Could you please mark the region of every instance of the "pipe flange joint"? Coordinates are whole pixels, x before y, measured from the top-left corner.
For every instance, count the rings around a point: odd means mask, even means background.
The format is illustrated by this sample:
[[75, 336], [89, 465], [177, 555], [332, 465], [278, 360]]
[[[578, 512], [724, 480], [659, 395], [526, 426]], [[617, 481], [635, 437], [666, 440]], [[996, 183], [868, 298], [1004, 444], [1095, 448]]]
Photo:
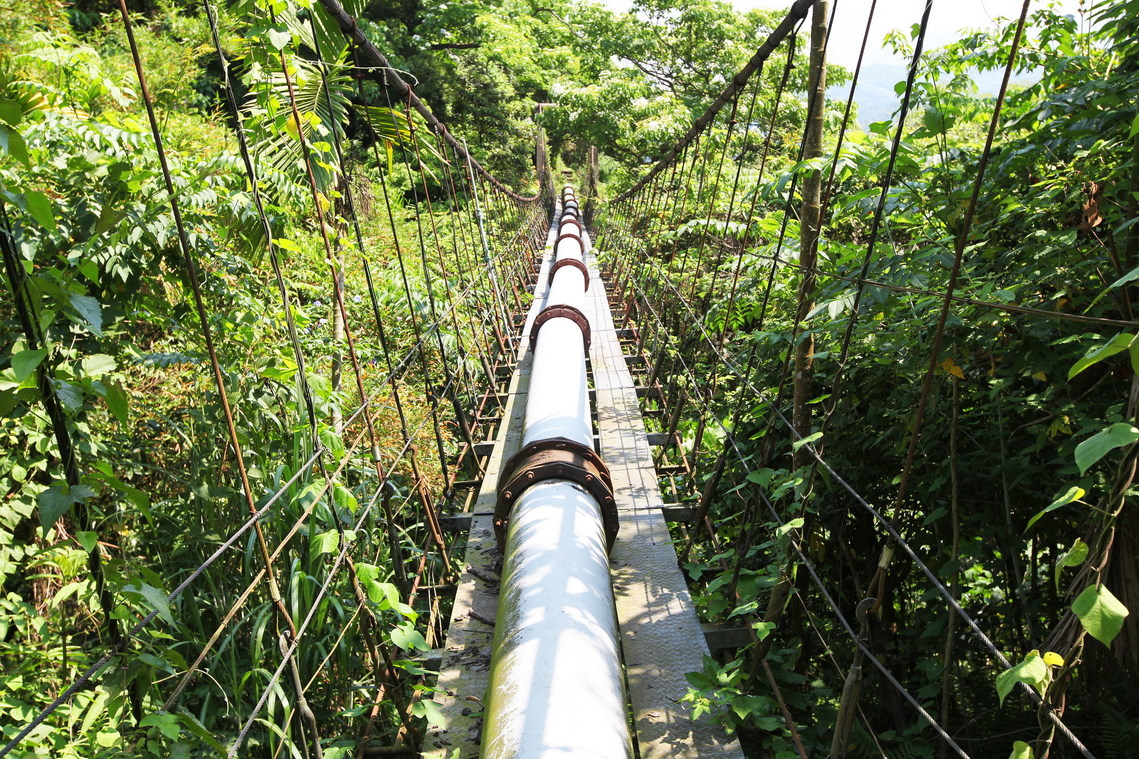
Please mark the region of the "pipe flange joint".
[[532, 351], [535, 349], [541, 326], [551, 319], [561, 317], [570, 319], [579, 327], [582, 333], [585, 350], [587, 354], [591, 345], [591, 333], [589, 321], [583, 312], [572, 306], [564, 304], [546, 306], [535, 318], [530, 333], [530, 346]]
[[548, 284], [552, 284], [555, 275], [559, 269], [566, 266], [570, 266], [579, 270], [583, 274], [585, 291], [588, 292], [590, 281], [590, 275], [587, 267], [581, 260], [570, 258], [558, 260], [551, 268], [548, 278]]
[[530, 443], [523, 447], [506, 462], [498, 481], [494, 523], [499, 549], [504, 549], [511, 510], [523, 492], [529, 487], [540, 482], [553, 479], [573, 482], [590, 494], [600, 506], [607, 548], [611, 549], [616, 538], [619, 526], [613, 486], [609, 470], [594, 450], [576, 441], [562, 437], [553, 437]]
[[555, 243], [555, 250], [562, 241], [566, 239], [572, 239], [577, 242], [581, 253], [584, 255], [585, 251], [585, 244], [580, 234], [570, 231], [561, 231]]

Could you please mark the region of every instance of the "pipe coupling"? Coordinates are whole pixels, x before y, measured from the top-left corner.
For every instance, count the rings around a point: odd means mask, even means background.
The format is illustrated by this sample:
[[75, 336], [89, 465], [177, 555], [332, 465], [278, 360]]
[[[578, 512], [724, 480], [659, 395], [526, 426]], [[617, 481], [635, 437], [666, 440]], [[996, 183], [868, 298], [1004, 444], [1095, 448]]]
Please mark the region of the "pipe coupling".
[[561, 317], [570, 319], [579, 327], [583, 335], [584, 349], [588, 353], [591, 343], [591, 333], [589, 321], [583, 312], [572, 306], [564, 304], [546, 306], [535, 318], [530, 333], [530, 344], [531, 350], [535, 349], [541, 326], [551, 319]]
[[580, 486], [594, 498], [600, 508], [606, 539], [607, 548], [611, 549], [618, 532], [618, 519], [612, 482], [609, 471], [596, 452], [576, 441], [561, 437], [554, 437], [533, 442], [523, 447], [506, 462], [498, 481], [494, 523], [499, 549], [504, 550], [508, 524], [513, 505], [527, 488], [539, 482], [553, 479], [570, 481]]
[[585, 243], [580, 235], [571, 231], [564, 231], [559, 234], [555, 244], [555, 249], [564, 239], [572, 239], [577, 242], [581, 253], [585, 254]]
[[566, 258], [558, 261], [551, 267], [548, 278], [548, 284], [553, 282], [554, 277], [558, 270], [565, 266], [570, 266], [579, 270], [583, 274], [585, 285], [584, 283], [585, 291], [589, 291], [590, 277], [588, 269], [584, 263], [578, 259]]
[[564, 230], [565, 225], [570, 224], [576, 226], [579, 230], [578, 234], [580, 235], [583, 228], [581, 222], [576, 218], [570, 216], [560, 221], [559, 228], [559, 233]]

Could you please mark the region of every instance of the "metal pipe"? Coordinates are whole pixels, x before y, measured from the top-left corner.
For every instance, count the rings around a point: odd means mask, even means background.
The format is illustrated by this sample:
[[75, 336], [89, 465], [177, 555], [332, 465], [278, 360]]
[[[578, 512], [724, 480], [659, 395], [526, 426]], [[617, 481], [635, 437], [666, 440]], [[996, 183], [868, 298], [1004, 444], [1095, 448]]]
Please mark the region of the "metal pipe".
[[513, 508], [508, 536], [484, 726], [483, 759], [623, 759], [631, 756], [622, 675], [616, 640], [617, 630], [601, 518], [595, 500], [573, 483], [553, 480], [528, 487]]
[[[513, 504], [508, 523], [482, 743], [482, 759], [631, 759], [632, 753], [603, 518], [596, 497], [572, 481], [552, 477], [528, 486]], [[583, 333], [572, 319], [555, 315], [540, 328], [534, 348], [522, 445], [564, 437], [592, 450], [593, 444]], [[585, 311], [585, 283], [581, 271], [570, 265], [556, 270], [545, 299], [545, 306], [570, 306]], [[571, 238], [555, 244], [555, 259], [583, 259], [582, 246]], [[563, 203], [573, 197], [563, 191]]]
[[[581, 330], [567, 318], [555, 318], [543, 326], [534, 353], [529, 394], [526, 410], [523, 445], [554, 437], [565, 437], [592, 449], [593, 440], [584, 357], [584, 347]], [[555, 284], [576, 278], [580, 289], [581, 278], [579, 272], [562, 270], [555, 276]]]

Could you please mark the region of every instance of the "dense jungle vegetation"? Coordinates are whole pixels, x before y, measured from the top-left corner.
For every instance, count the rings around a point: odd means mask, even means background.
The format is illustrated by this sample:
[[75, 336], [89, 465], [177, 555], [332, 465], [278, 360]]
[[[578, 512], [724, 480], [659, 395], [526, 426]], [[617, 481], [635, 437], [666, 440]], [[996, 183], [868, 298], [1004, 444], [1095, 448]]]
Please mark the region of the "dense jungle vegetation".
[[[900, 135], [889, 121], [846, 131], [818, 251], [818, 285], [802, 293], [793, 179], [830, 166], [846, 103], [827, 101], [822, 159], [797, 160], [807, 112], [807, 47], [762, 69], [750, 142], [715, 125], [698, 148], [741, 165], [739, 192], [708, 181], [679, 203], [610, 205], [706, 108], [782, 17], [774, 12], [737, 13], [717, 0], [635, 0], [631, 15], [576, 0], [344, 3], [361, 28], [480, 163], [524, 196], [541, 190], [533, 156], [541, 126], [555, 170], [574, 172], [598, 222], [600, 255], [618, 275], [640, 260], [676, 339], [666, 346], [671, 396], [702, 397], [674, 415], [696, 475], [671, 492], [677, 502], [709, 501], [717, 535], [675, 528], [703, 619], [752, 627], [760, 642], [718, 654], [692, 676], [691, 708], [731, 726], [754, 757], [800, 757], [778, 699], [782, 697], [806, 756], [826, 756], [855, 647], [802, 568], [809, 559], [852, 624], [863, 597], [880, 598], [866, 626], [867, 645], [973, 757], [1078, 756], [1019, 688], [1033, 688], [1099, 757], [1133, 757], [1139, 733], [1139, 529], [1134, 478], [1139, 457], [1139, 325], [1134, 316], [1139, 253], [1139, 1], [1098, 2], [1077, 19], [1034, 5], [1016, 64], [1037, 81], [1010, 91], [981, 191], [903, 498], [898, 495], [930, 351], [995, 100], [972, 84], [971, 71], [1002, 69], [1013, 41], [1013, 24], [925, 53], [913, 83], [913, 109]], [[408, 116], [382, 69], [360, 70], [344, 38], [315, 2], [240, 0], [215, 7], [179, 0], [128, 2], [182, 225], [175, 220], [119, 6], [103, 0], [13, 0], [0, 9], [0, 231], [5, 273], [0, 318], [0, 728], [7, 743], [106, 653], [111, 657], [8, 755], [24, 757], [199, 756], [367, 756], [392, 745], [411, 746], [434, 715], [420, 653], [439, 646], [447, 610], [442, 588], [459, 559], [431, 546], [426, 504], [458, 509], [455, 482], [486, 374], [493, 392], [494, 294], [470, 275], [490, 253], [515, 251], [537, 216], [500, 192], [462, 189], [463, 164], [419, 116]], [[885, 533], [829, 471], [815, 467], [770, 416], [795, 346], [811, 340], [809, 440], [852, 489], [889, 514], [900, 533], [1015, 666], [1006, 672], [901, 550], [877, 575]], [[867, 664], [849, 756], [944, 757], [946, 745]], [[682, 323], [694, 305], [739, 365], [759, 366], [749, 385], [728, 374]], [[882, 232], [863, 271], [871, 224], [895, 136], [900, 137]], [[199, 578], [189, 575], [257, 510], [277, 506]], [[277, 583], [263, 582], [265, 546], [280, 546]], [[386, 394], [367, 423], [354, 412], [365, 398]], [[915, 38], [908, 26], [885, 42], [908, 52]], [[313, 620], [301, 645], [288, 653], [294, 624]], [[744, 461], [718, 461], [729, 435]], [[868, 279], [844, 350], [859, 278]], [[204, 649], [213, 650], [198, 677], [184, 677]], [[741, 264], [737, 296], [718, 291]], [[850, 72], [830, 65], [828, 84], [848, 83]], [[331, 451], [334, 472], [312, 462]]]

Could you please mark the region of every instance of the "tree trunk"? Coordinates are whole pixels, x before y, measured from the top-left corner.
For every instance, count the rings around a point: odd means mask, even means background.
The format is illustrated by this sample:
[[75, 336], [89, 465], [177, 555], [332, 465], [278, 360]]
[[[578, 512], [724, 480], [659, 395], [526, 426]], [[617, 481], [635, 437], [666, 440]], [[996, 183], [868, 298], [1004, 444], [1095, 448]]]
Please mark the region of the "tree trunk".
[[[798, 309], [796, 321], [800, 334], [794, 349], [793, 423], [796, 430], [804, 436], [811, 434], [811, 412], [808, 403], [812, 397], [812, 356], [815, 348], [812, 334], [802, 334], [806, 329], [806, 317], [814, 307], [817, 280], [816, 267], [821, 218], [820, 202], [822, 175], [820, 168], [809, 172], [803, 181], [802, 204], [800, 218], [800, 254], [801, 276], [798, 293]], [[828, 30], [829, 0], [820, 0], [813, 7], [810, 59], [808, 123], [804, 143], [803, 160], [809, 160], [821, 157], [823, 132], [826, 73], [825, 44]], [[802, 466], [809, 461], [809, 452], [802, 448], [795, 453], [795, 466]]]

